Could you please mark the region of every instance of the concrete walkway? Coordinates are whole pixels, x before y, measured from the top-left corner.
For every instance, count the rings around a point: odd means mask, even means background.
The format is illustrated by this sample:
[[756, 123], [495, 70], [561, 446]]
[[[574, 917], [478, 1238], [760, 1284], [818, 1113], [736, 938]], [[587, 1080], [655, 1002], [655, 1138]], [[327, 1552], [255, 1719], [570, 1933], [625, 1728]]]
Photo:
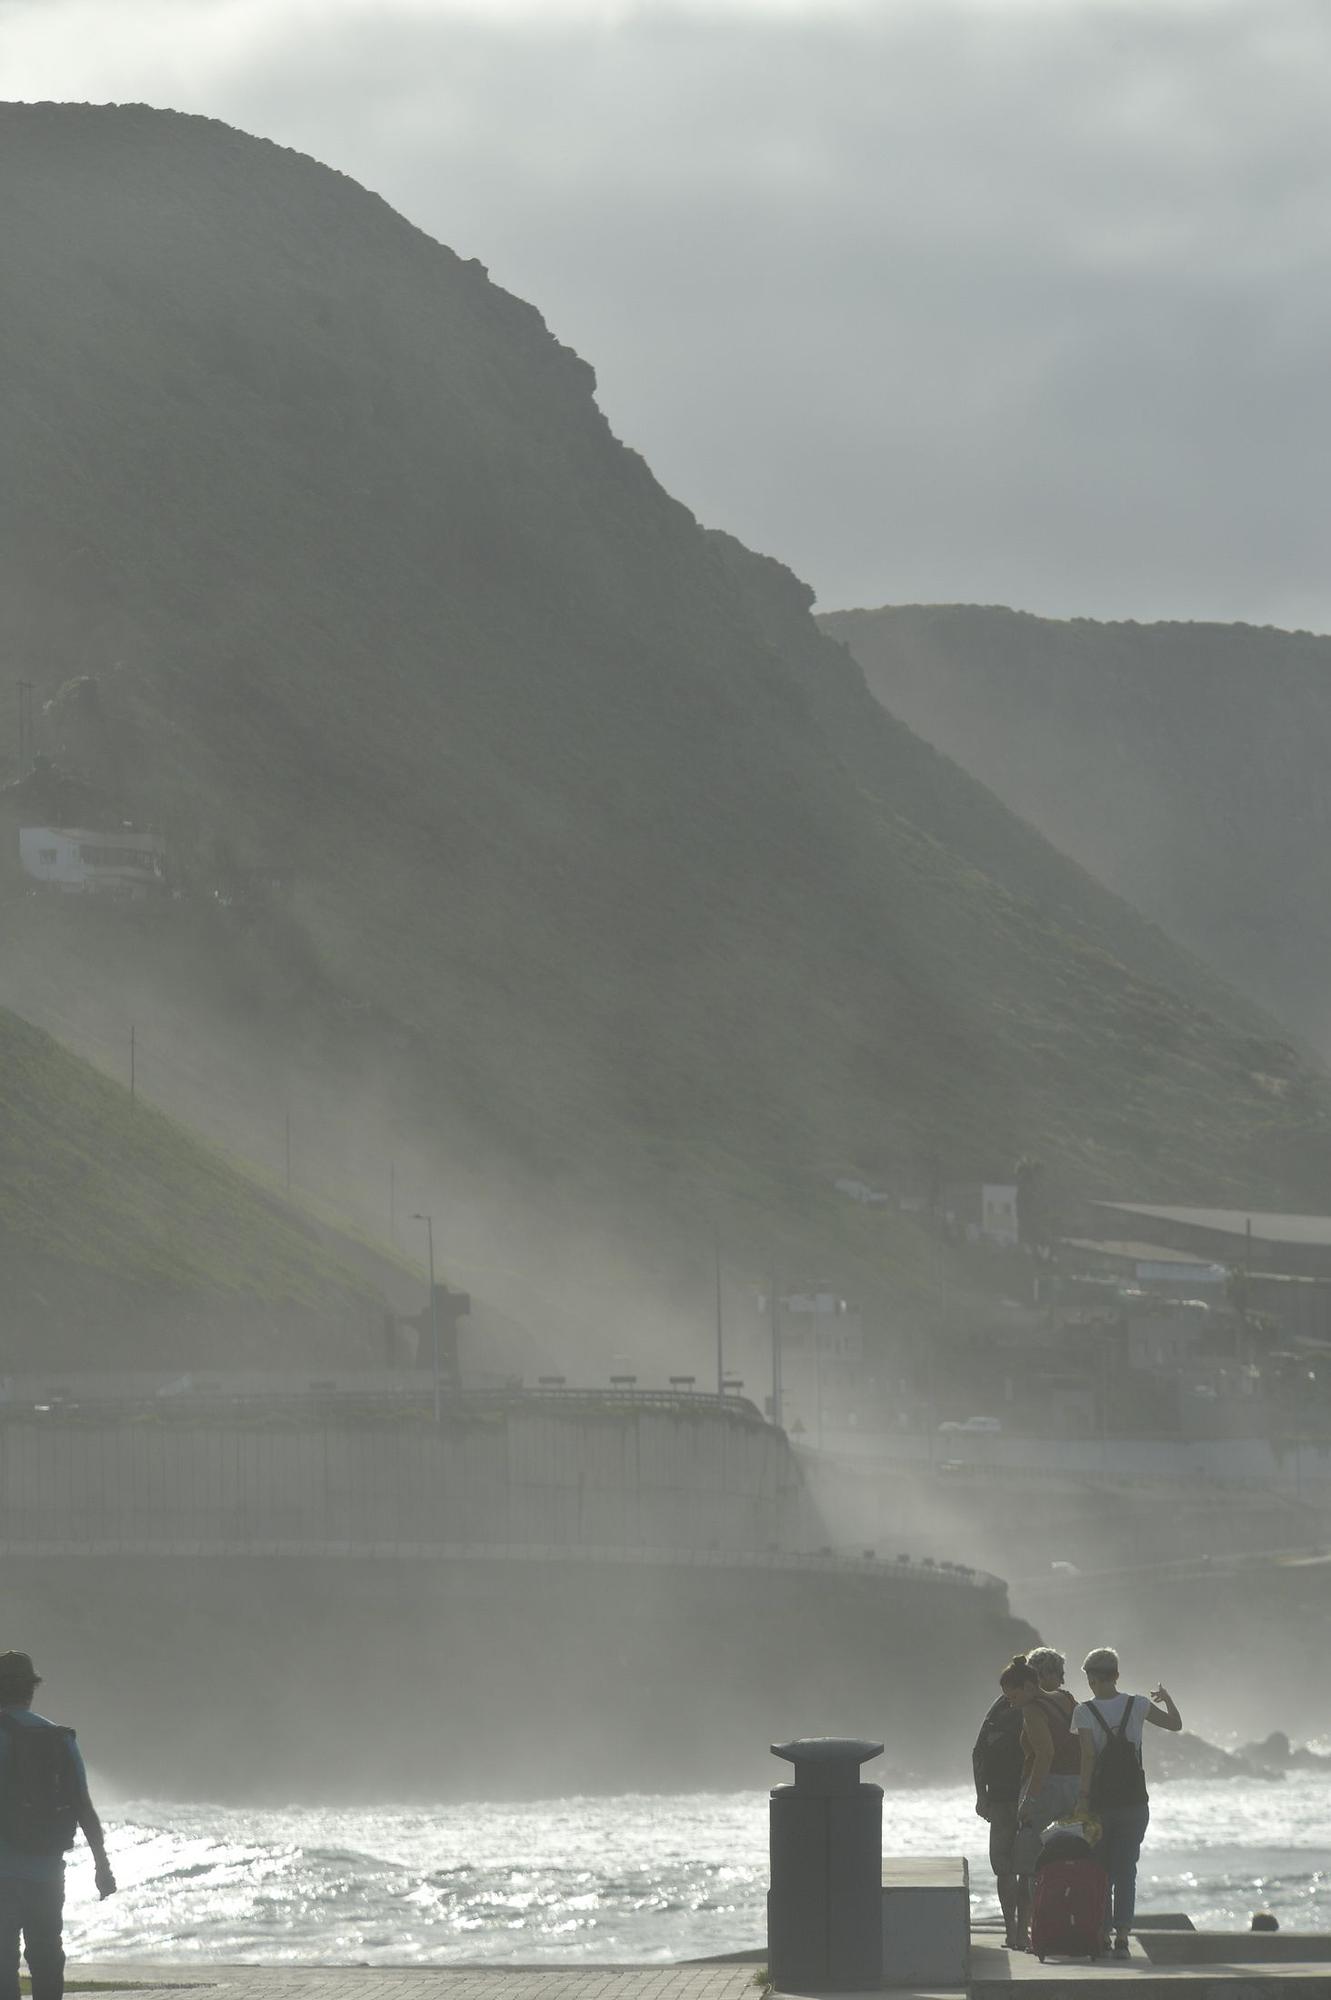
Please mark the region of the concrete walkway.
[[[270, 1968], [237, 1966], [145, 1967], [104, 1962], [71, 1968], [71, 1992], [83, 1981], [113, 1982], [127, 1996], [194, 1992], [221, 2000], [399, 2000], [759, 2000], [753, 1964], [616, 1967], [578, 1965], [542, 1968], [308, 1967]], [[1136, 2000], [1267, 2000], [1327, 2000], [1331, 1990], [1331, 1963], [1267, 1963], [1215, 1962], [1193, 1966], [1152, 1964], [1136, 1940], [1129, 1966], [1038, 1962], [976, 1937], [969, 2000], [1073, 2000], [1085, 2000], [1126, 1987]], [[960, 1994], [911, 1993], [888, 1988], [888, 2000], [961, 2000]], [[870, 2000], [870, 1996], [838, 1996], [838, 2000]], [[886, 2000], [881, 1990], [871, 2000]]]
[[758, 2000], [754, 1964], [672, 1965], [626, 1967], [575, 1965], [540, 1967], [340, 1967], [152, 1966], [106, 1962], [71, 1964], [68, 1977], [71, 1991], [82, 1981], [114, 1982], [129, 1995], [189, 1990], [232, 2000], [420, 2000]]

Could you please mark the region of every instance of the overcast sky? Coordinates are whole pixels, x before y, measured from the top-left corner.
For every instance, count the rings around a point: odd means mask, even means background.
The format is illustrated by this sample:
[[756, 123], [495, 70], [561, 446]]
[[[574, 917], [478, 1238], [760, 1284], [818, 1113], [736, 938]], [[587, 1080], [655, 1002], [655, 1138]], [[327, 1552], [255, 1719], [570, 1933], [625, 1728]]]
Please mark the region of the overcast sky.
[[997, 601], [1060, 615], [1233, 618], [1331, 630], [1327, 511], [1331, 335], [1331, 8], [1321, 0], [686, 0], [673, 4], [540, 0], [0, 0], [0, 93], [8, 97], [143, 101], [213, 114], [341, 167], [541, 309], [556, 332], [595, 364], [610, 421], [700, 517], [789, 562], [827, 606], [925, 600]]

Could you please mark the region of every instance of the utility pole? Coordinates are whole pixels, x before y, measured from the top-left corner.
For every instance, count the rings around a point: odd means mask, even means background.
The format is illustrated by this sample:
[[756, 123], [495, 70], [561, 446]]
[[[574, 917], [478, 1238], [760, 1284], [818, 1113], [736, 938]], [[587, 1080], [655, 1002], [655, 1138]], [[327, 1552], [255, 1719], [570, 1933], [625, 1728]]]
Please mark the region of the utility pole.
[[816, 1448], [821, 1452], [823, 1444], [823, 1331], [821, 1323], [822, 1315], [816, 1311], [812, 1316], [813, 1328], [815, 1375], [816, 1437]]
[[434, 1398], [434, 1418], [437, 1427], [441, 1416], [440, 1359], [437, 1302], [433, 1245], [433, 1219], [431, 1215], [413, 1213], [413, 1219], [425, 1222], [427, 1230], [430, 1308], [430, 1318], [433, 1354]]
[[941, 1217], [938, 1235], [935, 1242], [935, 1265], [937, 1322], [929, 1337], [928, 1356], [928, 1458], [931, 1465], [934, 1461], [938, 1420], [938, 1350], [943, 1339], [946, 1316], [946, 1293], [945, 1248], [941, 1232]]
[[1240, 1321], [1244, 1348], [1243, 1361], [1245, 1366], [1251, 1366], [1252, 1356], [1251, 1328], [1248, 1315], [1249, 1297], [1249, 1279], [1252, 1269], [1253, 1249], [1252, 1220], [1250, 1215], [1245, 1222], [1245, 1259]]
[[21, 678], [17, 683], [18, 697], [18, 774], [20, 778], [26, 776], [34, 753], [34, 741], [32, 699], [35, 685], [30, 681]]
[[390, 1245], [396, 1248], [395, 1205], [395, 1163], [390, 1160], [389, 1167], [388, 1200], [388, 1206]]
[[783, 1428], [783, 1398], [780, 1311], [776, 1273], [773, 1269], [769, 1284], [769, 1312], [771, 1343], [772, 1398], [772, 1416], [774, 1425], [778, 1428]]
[[719, 1399], [724, 1400], [724, 1333], [720, 1238], [719, 1225], [714, 1224], [715, 1325], [716, 1341], [717, 1393]]
[[285, 1182], [285, 1190], [288, 1197], [290, 1196], [292, 1179], [291, 1170], [291, 1114], [289, 1108], [285, 1111], [284, 1130]]
[[131, 1102], [135, 1102], [136, 1094], [136, 1027], [132, 1022], [130, 1032], [130, 1068], [129, 1083]]

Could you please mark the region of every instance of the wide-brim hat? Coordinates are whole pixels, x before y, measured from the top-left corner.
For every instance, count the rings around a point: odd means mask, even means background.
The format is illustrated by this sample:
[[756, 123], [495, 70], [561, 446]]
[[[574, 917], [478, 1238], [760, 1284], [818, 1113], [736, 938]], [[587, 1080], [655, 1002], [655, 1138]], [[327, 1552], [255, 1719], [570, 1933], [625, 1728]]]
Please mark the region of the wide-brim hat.
[[41, 1678], [37, 1673], [30, 1657], [27, 1653], [9, 1650], [0, 1654], [0, 1690], [15, 1688], [27, 1690], [40, 1684]]

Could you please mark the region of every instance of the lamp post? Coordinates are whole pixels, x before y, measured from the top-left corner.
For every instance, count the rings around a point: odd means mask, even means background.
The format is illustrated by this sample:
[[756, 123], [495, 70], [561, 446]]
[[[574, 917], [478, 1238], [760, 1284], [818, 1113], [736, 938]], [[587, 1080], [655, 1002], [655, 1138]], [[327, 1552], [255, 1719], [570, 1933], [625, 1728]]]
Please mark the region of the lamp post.
[[721, 1244], [719, 1223], [714, 1221], [713, 1228], [716, 1364], [717, 1374], [717, 1394], [719, 1399], [724, 1399], [724, 1325], [721, 1260]]
[[431, 1215], [414, 1212], [412, 1218], [424, 1222], [427, 1228], [430, 1310], [433, 1361], [434, 1395], [434, 1418], [437, 1426], [440, 1421], [441, 1410], [440, 1397], [440, 1359], [437, 1304], [433, 1244], [433, 1219]]
[[780, 1307], [775, 1270], [772, 1271], [769, 1287], [769, 1309], [771, 1352], [772, 1398], [772, 1421], [778, 1429], [783, 1428], [783, 1396]]

